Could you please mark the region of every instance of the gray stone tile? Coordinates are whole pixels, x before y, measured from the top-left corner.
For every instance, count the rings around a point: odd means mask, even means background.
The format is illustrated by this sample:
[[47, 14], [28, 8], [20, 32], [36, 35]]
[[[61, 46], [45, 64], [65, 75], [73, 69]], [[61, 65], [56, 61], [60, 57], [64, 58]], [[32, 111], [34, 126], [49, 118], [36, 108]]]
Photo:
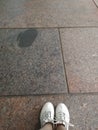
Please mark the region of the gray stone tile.
[[11, 27], [9, 28], [22, 27], [59, 27], [76, 26], [98, 26], [98, 10], [93, 1], [91, 0], [51, 0], [27, 0], [29, 1], [21, 0], [2, 0], [4, 1], [0, 1], [0, 27], [2, 28]]
[[76, 28], [72, 29], [61, 29], [61, 33], [62, 43], [64, 54], [65, 63], [67, 76], [69, 88], [69, 91], [73, 93], [85, 93], [94, 92], [98, 92], [98, 29], [96, 28], [80, 28]]
[[40, 94], [44, 94], [59, 93], [63, 93], [67, 92], [67, 87], [64, 75], [63, 65], [60, 47], [59, 35], [57, 29], [0, 29], [0, 95], [19, 95]]
[[[40, 127], [40, 120], [39, 122], [40, 111], [44, 103], [45, 103], [48, 101], [50, 101], [56, 106], [58, 103], [63, 102], [66, 104], [69, 109], [70, 115], [70, 122], [74, 124], [74, 126], [72, 129], [71, 127], [68, 129], [73, 130], [97, 130], [98, 122], [98, 95], [71, 95], [67, 96], [63, 95], [52, 95], [48, 96], [40, 96], [24, 97], [20, 97], [4, 98], [0, 98], [0, 130], [14, 130], [12, 129], [19, 130], [38, 130]], [[94, 128], [96, 129], [93, 129]]]

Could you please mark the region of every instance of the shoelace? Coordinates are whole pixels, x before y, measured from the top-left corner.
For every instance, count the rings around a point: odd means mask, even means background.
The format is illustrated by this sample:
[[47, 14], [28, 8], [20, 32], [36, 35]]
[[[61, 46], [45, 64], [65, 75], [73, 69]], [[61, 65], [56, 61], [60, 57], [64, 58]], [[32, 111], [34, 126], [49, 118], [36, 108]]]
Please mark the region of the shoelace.
[[66, 116], [65, 113], [58, 113], [58, 119], [56, 119], [52, 120], [51, 116], [51, 112], [49, 111], [47, 112], [45, 112], [42, 116], [43, 122], [50, 122], [54, 124], [52, 125], [57, 125], [59, 122], [65, 125], [66, 129], [68, 130], [69, 126], [73, 127], [75, 126], [71, 123], [66, 122], [65, 117]]
[[58, 115], [58, 119], [56, 119], [54, 120], [54, 124], [56, 124], [56, 126], [59, 122], [63, 124], [64, 124], [67, 129], [68, 130], [69, 126], [73, 127], [75, 126], [71, 123], [66, 122], [65, 116], [66, 117], [65, 113], [63, 113], [59, 112]]
[[54, 124], [54, 120], [52, 120], [51, 116], [51, 112], [49, 111], [47, 112], [45, 112], [42, 116], [43, 122], [49, 122], [49, 121]]

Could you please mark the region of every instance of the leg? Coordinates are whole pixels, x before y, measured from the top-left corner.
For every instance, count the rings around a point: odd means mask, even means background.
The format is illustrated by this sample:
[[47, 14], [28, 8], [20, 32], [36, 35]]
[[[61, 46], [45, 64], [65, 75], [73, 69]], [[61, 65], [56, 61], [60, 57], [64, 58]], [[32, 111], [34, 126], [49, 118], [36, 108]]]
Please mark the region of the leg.
[[66, 130], [65, 126], [63, 125], [58, 125], [57, 128], [57, 130]]
[[52, 130], [53, 129], [53, 125], [50, 123], [48, 123], [44, 125], [40, 130]]

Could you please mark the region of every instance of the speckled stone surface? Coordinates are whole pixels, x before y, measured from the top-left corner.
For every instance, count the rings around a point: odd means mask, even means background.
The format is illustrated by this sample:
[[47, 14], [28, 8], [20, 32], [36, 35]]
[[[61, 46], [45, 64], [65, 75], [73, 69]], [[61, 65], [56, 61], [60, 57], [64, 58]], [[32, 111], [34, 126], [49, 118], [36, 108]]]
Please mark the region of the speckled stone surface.
[[11, 27], [9, 28], [14, 28], [19, 27], [17, 28], [26, 27], [63, 27], [72, 26], [70, 27], [77, 26], [98, 26], [98, 10], [93, 1], [91, 0], [51, 0], [27, 0], [29, 1], [23, 0], [1, 0], [0, 3], [0, 27], [2, 28], [6, 28]]
[[56, 106], [58, 103], [63, 102], [66, 104], [69, 109], [70, 114], [71, 122], [72, 123], [75, 125], [74, 128], [71, 128], [70, 126], [70, 130], [97, 130], [98, 128], [98, 95], [65, 95], [54, 96], [52, 95], [50, 96], [45, 96], [21, 97], [3, 98], [5, 97], [0, 98], [0, 130], [37, 130], [40, 128], [40, 124], [39, 119], [40, 111], [42, 107], [45, 102], [50, 101]]
[[67, 91], [67, 87], [64, 75], [63, 63], [61, 53], [61, 48], [59, 38], [58, 30], [56, 29], [6, 29], [0, 29], [0, 95], [22, 95], [37, 94], [41, 94], [62, 93], [66, 93]]
[[61, 31], [62, 46], [64, 53], [63, 51], [65, 62], [66, 70], [68, 82], [69, 90], [72, 93], [85, 93], [94, 92], [98, 92], [98, 29], [96, 28], [74, 28], [72, 29], [63, 29], [59, 30]]

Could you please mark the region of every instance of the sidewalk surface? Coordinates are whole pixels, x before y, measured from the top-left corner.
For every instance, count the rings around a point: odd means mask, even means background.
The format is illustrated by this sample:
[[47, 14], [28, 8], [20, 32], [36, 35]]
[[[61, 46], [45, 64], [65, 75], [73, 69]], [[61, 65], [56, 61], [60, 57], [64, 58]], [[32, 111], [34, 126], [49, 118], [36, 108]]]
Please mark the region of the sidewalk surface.
[[98, 0], [27, 0], [1, 0], [0, 3], [0, 130], [36, 130], [40, 129], [39, 116], [41, 108], [45, 102], [50, 101], [56, 106], [58, 103], [63, 102], [68, 106], [70, 113], [71, 117], [71, 121], [75, 126], [74, 128], [70, 128], [70, 130], [98, 130]]

